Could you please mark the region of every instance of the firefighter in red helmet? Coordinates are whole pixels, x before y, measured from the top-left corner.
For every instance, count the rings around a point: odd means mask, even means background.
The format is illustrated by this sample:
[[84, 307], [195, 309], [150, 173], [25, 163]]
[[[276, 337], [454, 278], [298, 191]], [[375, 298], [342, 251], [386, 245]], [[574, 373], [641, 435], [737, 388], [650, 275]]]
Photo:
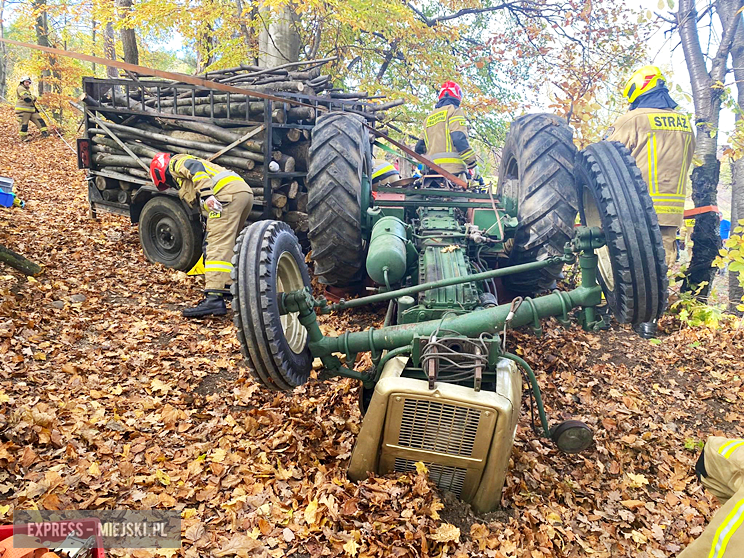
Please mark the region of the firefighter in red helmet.
[[460, 105], [463, 96], [461, 87], [455, 81], [447, 81], [441, 87], [434, 110], [427, 116], [424, 126], [424, 137], [416, 143], [415, 151], [420, 154], [424, 154], [436, 164], [455, 175], [467, 179], [469, 171], [473, 173], [473, 178], [477, 178], [477, 161], [476, 156], [468, 141], [468, 130], [464, 112]]
[[212, 315], [224, 315], [227, 311], [224, 297], [228, 295], [233, 267], [231, 261], [237, 236], [244, 225], [253, 205], [253, 194], [249, 185], [238, 174], [209, 161], [185, 154], [171, 155], [167, 153], [158, 153], [152, 160], [150, 167], [151, 177], [157, 189], [163, 191], [171, 187], [177, 188], [180, 198], [192, 207], [197, 203], [206, 219], [206, 228], [204, 265], [205, 271], [205, 298], [197, 306], [183, 310], [184, 317], [200, 317]]

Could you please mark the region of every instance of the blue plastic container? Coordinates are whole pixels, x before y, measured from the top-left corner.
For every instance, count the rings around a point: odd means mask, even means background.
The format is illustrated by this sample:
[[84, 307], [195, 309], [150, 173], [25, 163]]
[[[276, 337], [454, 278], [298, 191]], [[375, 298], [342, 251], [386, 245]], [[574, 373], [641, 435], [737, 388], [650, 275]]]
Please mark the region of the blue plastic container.
[[12, 207], [14, 200], [16, 196], [13, 192], [14, 179], [8, 177], [4, 177], [0, 176], [0, 206], [5, 207]]

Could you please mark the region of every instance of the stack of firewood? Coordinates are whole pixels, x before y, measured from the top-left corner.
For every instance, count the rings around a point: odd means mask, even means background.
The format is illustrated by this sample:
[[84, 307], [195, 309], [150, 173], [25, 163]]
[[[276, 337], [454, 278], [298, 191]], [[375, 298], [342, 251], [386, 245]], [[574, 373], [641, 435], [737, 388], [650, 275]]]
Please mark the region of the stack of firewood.
[[[149, 180], [147, 169], [152, 158], [157, 152], [184, 153], [210, 160], [239, 174], [253, 188], [255, 196], [252, 220], [261, 218], [267, 201], [263, 186], [266, 172], [271, 189], [270, 217], [286, 220], [298, 231], [307, 231], [307, 192], [302, 174], [307, 171], [311, 131], [316, 115], [315, 108], [289, 103], [272, 102], [271, 123], [277, 124], [270, 139], [266, 138], [266, 100], [251, 95], [229, 94], [207, 89], [183, 88], [177, 83], [167, 86], [150, 87], [145, 80], [133, 80], [128, 101], [120, 86], [96, 99], [85, 97], [85, 104], [90, 113], [87, 134], [93, 144], [93, 170], [105, 171], [106, 176], [96, 176], [95, 183], [106, 200], [128, 203], [134, 190]], [[284, 97], [307, 104], [317, 104], [329, 109], [341, 109], [361, 115], [371, 123], [381, 119], [382, 112], [403, 102], [374, 103], [381, 97], [370, 97], [364, 93], [348, 93], [332, 87], [330, 76], [320, 74], [326, 59], [307, 63], [307, 69], [300, 72], [280, 67], [268, 69], [244, 66], [206, 73], [205, 79]], [[144, 115], [124, 115], [105, 110], [126, 107], [127, 103]], [[169, 117], [169, 114], [201, 118], [193, 120]], [[295, 176], [271, 177], [277, 173], [296, 173]], [[265, 141], [271, 141], [270, 149], [265, 149]]]

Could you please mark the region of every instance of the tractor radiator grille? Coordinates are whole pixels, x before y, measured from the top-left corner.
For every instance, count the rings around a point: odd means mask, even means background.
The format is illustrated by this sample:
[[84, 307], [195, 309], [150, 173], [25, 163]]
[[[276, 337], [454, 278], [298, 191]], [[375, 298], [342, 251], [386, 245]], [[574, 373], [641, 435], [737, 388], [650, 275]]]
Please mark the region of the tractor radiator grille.
[[403, 413], [399, 434], [398, 445], [415, 449], [437, 452], [466, 457], [471, 457], [481, 415], [481, 410], [421, 399], [405, 399]]
[[[463, 468], [451, 466], [444, 466], [436, 463], [424, 462], [429, 472], [429, 478], [437, 485], [440, 490], [446, 490], [454, 493], [457, 497], [461, 496], [467, 470]], [[408, 472], [416, 470], [415, 461], [402, 458], [395, 458], [395, 472]]]

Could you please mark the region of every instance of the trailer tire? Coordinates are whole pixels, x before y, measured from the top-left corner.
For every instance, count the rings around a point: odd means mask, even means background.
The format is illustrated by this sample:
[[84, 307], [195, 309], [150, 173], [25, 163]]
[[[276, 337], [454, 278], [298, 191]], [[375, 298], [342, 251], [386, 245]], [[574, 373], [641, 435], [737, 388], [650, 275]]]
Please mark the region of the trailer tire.
[[362, 118], [346, 113], [333, 112], [320, 115], [313, 129], [306, 182], [308, 191], [308, 203], [307, 208], [309, 224], [308, 236], [315, 264], [314, 273], [322, 283], [337, 286], [346, 286], [361, 279], [364, 269], [364, 247], [362, 232], [363, 197], [362, 192], [363, 182], [371, 176], [371, 148]]
[[263, 220], [244, 228], [238, 237], [234, 249], [231, 291], [233, 295], [232, 309], [241, 349], [253, 376], [259, 383], [271, 389], [288, 391], [306, 382], [309, 378], [313, 360], [308, 345], [307, 331], [299, 321], [297, 313], [281, 316], [277, 300], [279, 293], [310, 287], [310, 279], [304, 257], [297, 239], [289, 226], [283, 222]]
[[599, 279], [609, 307], [619, 322], [635, 324], [652, 321], [660, 316], [666, 308], [668, 280], [664, 249], [657, 216], [644, 179], [631, 153], [621, 142], [601, 141], [586, 148], [577, 154], [576, 173], [580, 220], [583, 225], [599, 227], [603, 230], [607, 244], [596, 252], [599, 258]]
[[168, 267], [183, 271], [189, 271], [196, 263], [202, 255], [202, 244], [203, 234], [201, 224], [198, 220], [192, 219], [179, 200], [166, 196], [156, 196], [146, 202], [139, 217], [139, 239], [145, 255], [149, 261], [162, 264]]
[[[509, 253], [508, 266], [543, 260], [549, 257], [562, 255], [566, 243], [572, 238], [578, 203], [574, 180], [574, 162], [576, 151], [573, 141], [573, 134], [565, 120], [551, 114], [530, 114], [518, 118], [512, 123], [503, 148], [498, 181], [498, 195], [506, 203], [506, 210], [520, 221]], [[507, 289], [517, 295], [533, 295], [553, 288], [556, 280], [560, 278], [563, 264], [559, 263], [539, 270], [505, 276], [502, 281]]]

